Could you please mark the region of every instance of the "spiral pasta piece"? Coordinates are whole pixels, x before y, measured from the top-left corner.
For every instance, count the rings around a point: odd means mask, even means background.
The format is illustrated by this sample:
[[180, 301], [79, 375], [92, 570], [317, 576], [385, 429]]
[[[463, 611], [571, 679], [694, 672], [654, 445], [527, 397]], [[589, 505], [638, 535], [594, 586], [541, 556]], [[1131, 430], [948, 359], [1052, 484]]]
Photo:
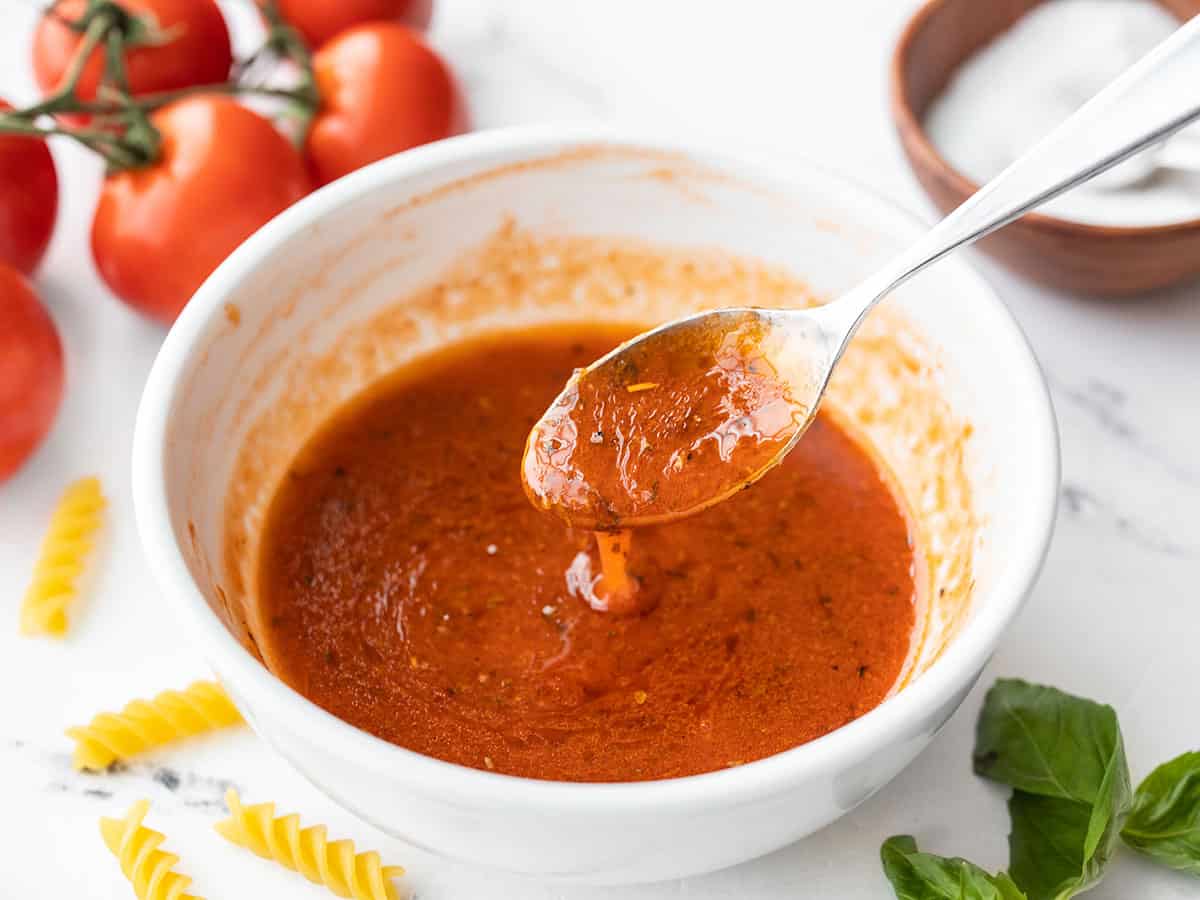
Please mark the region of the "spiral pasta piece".
[[77, 769], [103, 770], [117, 760], [123, 760], [152, 748], [186, 737], [238, 723], [243, 719], [222, 687], [214, 681], [196, 681], [182, 691], [166, 690], [149, 700], [133, 700], [118, 713], [101, 713], [95, 716], [88, 725], [69, 728], [65, 733], [76, 741], [74, 764]]
[[21, 607], [20, 624], [23, 633], [62, 636], [68, 627], [67, 606], [77, 593], [76, 581], [83, 570], [86, 557], [94, 543], [93, 535], [101, 522], [101, 513], [106, 503], [98, 478], [86, 477], [76, 481], [65, 490], [54, 512]]
[[165, 839], [163, 834], [143, 826], [142, 822], [149, 809], [149, 800], [140, 800], [132, 806], [124, 819], [100, 818], [100, 832], [107, 846], [120, 862], [123, 873], [130, 882], [139, 900], [201, 900], [185, 892], [192, 878], [172, 870], [179, 860], [177, 855], [158, 849]]
[[236, 790], [229, 789], [225, 798], [230, 811], [230, 818], [217, 823], [216, 830], [228, 840], [250, 850], [263, 858], [271, 859], [303, 875], [312, 882], [326, 886], [337, 896], [357, 900], [396, 900], [397, 892], [390, 880], [404, 874], [403, 866], [382, 866], [379, 854], [373, 851], [356, 854], [351, 840], [327, 841], [325, 825], [318, 825], [300, 829], [298, 813], [274, 818], [275, 804], [270, 802], [247, 806], [241, 804]]

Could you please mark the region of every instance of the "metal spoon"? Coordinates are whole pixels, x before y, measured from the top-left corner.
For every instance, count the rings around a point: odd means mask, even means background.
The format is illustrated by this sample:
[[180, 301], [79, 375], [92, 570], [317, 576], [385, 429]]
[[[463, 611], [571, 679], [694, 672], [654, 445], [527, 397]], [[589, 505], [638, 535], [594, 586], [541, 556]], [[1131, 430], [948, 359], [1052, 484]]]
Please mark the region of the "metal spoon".
[[[1200, 99], [1194, 89], [1200, 82], [1200, 17], [1196, 17], [1148, 54], [1050, 134], [939, 223], [918, 242], [852, 290], [825, 306], [793, 310], [730, 308], [696, 314], [664, 324], [631, 340], [577, 373], [532, 432], [526, 458], [526, 486], [535, 502], [564, 516], [573, 526], [598, 528], [619, 522], [621, 527], [654, 524], [697, 512], [759, 479], [790, 451], [813, 419], [832, 372], [855, 331], [871, 308], [889, 293], [940, 258], [995, 231], [1033, 209], [1165, 139], [1200, 117]], [[797, 412], [784, 434], [773, 433], [770, 457], [754, 459], [752, 472], [745, 466], [727, 466], [727, 477], [705, 479], [703, 496], [690, 495], [675, 508], [643, 512], [634, 504], [628, 508], [610, 507], [611, 524], [569, 508], [531, 482], [528, 474], [538, 466], [553, 465], [553, 454], [533, 455], [544, 446], [537, 437], [562, 432], [565, 415], [577, 401], [580, 382], [593, 377], [616, 382], [616, 373], [644, 366], [648, 359], [670, 362], [673, 353], [679, 357], [678, 371], [686, 371], [685, 356], [699, 344], [720, 345], [723, 336], [746, 335], [748, 328], [756, 336], [756, 352], [773, 368]], [[576, 483], [584, 481], [589, 472], [570, 471]]]

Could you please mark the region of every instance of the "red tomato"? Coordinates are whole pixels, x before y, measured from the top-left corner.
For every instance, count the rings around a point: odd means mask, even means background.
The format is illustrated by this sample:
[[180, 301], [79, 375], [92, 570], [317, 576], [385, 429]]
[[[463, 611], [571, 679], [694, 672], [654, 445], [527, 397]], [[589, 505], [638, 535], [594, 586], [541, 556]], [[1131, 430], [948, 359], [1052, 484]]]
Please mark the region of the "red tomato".
[[24, 276], [8, 265], [0, 264], [0, 482], [12, 475], [39, 445], [51, 427], [60, 404], [64, 379], [62, 346], [55, 325]]
[[371, 21], [398, 21], [416, 28], [422, 29], [428, 26], [432, 12], [432, 0], [278, 0], [278, 9], [283, 18], [295, 27], [312, 47], [319, 47], [348, 28]]
[[163, 137], [160, 159], [148, 167], [121, 172], [104, 180], [92, 225], [92, 252], [102, 277], [118, 296], [146, 315], [170, 325], [201, 283], [236, 246], [271, 218], [310, 191], [311, 183], [299, 152], [266, 119], [226, 97], [199, 94], [161, 108], [150, 118]]
[[[232, 64], [232, 52], [228, 30], [215, 0], [120, 0], [120, 5], [131, 13], [153, 19], [170, 38], [165, 44], [137, 46], [127, 52], [125, 58], [130, 87], [136, 95], [226, 81]], [[77, 49], [82, 36], [61, 21], [77, 19], [87, 6], [86, 0], [61, 0], [38, 22], [33, 39], [33, 68], [38, 85], [47, 93], [57, 88]], [[102, 49], [98, 48], [88, 61], [78, 86], [80, 99], [93, 100], [104, 67]]]
[[[8, 263], [26, 274], [31, 274], [43, 256], [52, 234], [57, 214], [58, 194], [57, 176], [52, 157], [44, 141], [30, 137], [0, 134], [0, 262]], [[12, 108], [8, 103], [0, 99], [0, 110]]]
[[448, 136], [459, 130], [465, 119], [454, 80], [445, 64], [414, 32], [400, 25], [374, 22], [345, 31], [316, 52], [313, 62], [321, 105], [307, 137], [306, 154], [315, 179], [320, 185], [389, 155]]

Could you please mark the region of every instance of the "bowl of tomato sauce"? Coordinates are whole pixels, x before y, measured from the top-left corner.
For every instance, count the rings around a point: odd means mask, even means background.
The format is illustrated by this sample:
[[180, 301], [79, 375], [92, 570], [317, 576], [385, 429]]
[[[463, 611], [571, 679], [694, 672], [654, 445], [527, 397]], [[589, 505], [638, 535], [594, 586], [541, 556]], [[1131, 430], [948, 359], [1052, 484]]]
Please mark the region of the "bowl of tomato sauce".
[[[572, 528], [526, 496], [521, 464], [530, 430], [575, 371], [642, 329], [705, 307], [814, 305], [835, 296], [922, 232], [920, 223], [848, 178], [804, 163], [775, 164], [596, 129], [528, 128], [467, 135], [387, 159], [322, 188], [250, 237], [202, 286], [167, 337], [145, 388], [134, 441], [134, 485], [140, 535], [165, 594], [254, 729], [295, 768], [346, 808], [396, 836], [458, 860], [562, 882], [633, 884], [732, 866], [802, 838], [851, 810], [909, 764], [959, 706], [1033, 585], [1050, 539], [1058, 485], [1058, 444], [1052, 409], [1036, 360], [1004, 304], [965, 262], [945, 261], [900, 290], [868, 318], [844, 357], [815, 423], [784, 463], [750, 488], [690, 518], [622, 532]], [[622, 415], [596, 415], [534, 449], [547, 455], [608, 451], [614, 479], [647, 504], [667, 482], [727, 448], [694, 428], [693, 398], [663, 396], [654, 366], [624, 374]], [[654, 446], [626, 439], [624, 424], [654, 419]], [[719, 353], [695, 359], [706, 372], [722, 365]]]

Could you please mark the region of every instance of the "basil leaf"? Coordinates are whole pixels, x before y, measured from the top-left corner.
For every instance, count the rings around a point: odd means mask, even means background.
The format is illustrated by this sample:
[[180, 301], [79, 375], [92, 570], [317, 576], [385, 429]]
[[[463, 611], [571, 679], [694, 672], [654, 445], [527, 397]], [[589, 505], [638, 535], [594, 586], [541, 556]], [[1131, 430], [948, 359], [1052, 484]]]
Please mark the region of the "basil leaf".
[[1200, 752], [1189, 752], [1159, 766], [1138, 787], [1122, 836], [1129, 846], [1172, 868], [1200, 876]]
[[1088, 852], [1085, 837], [1094, 812], [1092, 807], [1070, 801], [1014, 791], [1008, 803], [1012, 827], [1009, 838], [1011, 876], [1032, 900], [1063, 900], [1092, 887], [1101, 879], [1105, 867], [1116, 847], [1116, 828], [1106, 835], [1095, 850]]
[[1054, 689], [1013, 679], [999, 679], [988, 693], [978, 722], [973, 764], [976, 773], [1029, 793], [1089, 803], [1094, 801], [1113, 753], [1123, 749], [1116, 715], [1112, 708], [1070, 695]]
[[1010, 802], [1010, 874], [1031, 900], [1064, 900], [1096, 884], [1115, 848], [1130, 804], [1131, 787], [1120, 729], [1113, 709], [1050, 688], [1015, 680], [999, 680], [988, 693], [978, 725], [974, 761], [975, 772], [1016, 788]]
[[915, 841], [910, 835], [892, 836], [881, 847], [881, 857], [884, 870], [899, 900], [1026, 900], [1025, 896], [1004, 873], [993, 876], [966, 860], [959, 858], [947, 858], [919, 852]]

